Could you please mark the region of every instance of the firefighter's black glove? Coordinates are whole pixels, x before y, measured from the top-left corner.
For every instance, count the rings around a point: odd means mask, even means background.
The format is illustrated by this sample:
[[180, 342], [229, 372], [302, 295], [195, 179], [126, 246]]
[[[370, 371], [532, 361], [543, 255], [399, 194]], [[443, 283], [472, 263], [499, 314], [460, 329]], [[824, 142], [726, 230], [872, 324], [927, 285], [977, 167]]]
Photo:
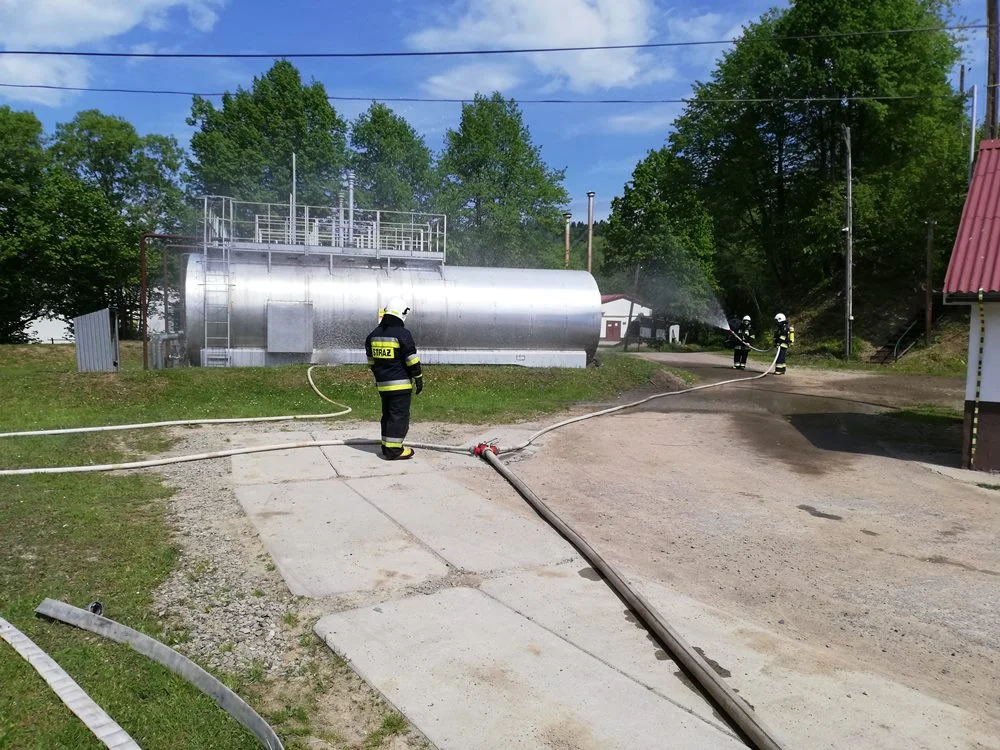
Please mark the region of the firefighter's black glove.
[[415, 393], [420, 394], [423, 389], [423, 381], [422, 377], [415, 379]]

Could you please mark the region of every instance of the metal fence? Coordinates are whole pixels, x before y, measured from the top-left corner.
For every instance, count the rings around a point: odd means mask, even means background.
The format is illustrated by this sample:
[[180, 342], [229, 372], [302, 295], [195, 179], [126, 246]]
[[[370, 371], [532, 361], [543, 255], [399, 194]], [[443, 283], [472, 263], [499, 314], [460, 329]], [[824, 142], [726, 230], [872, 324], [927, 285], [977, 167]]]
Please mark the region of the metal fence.
[[445, 215], [419, 212], [402, 212], [352, 208], [348, 206], [309, 206], [239, 201], [226, 197], [211, 196], [204, 199], [204, 224], [205, 242], [211, 244], [282, 246], [293, 246], [322, 249], [355, 250], [364, 255], [400, 255], [413, 257], [444, 258], [447, 242], [447, 221]]

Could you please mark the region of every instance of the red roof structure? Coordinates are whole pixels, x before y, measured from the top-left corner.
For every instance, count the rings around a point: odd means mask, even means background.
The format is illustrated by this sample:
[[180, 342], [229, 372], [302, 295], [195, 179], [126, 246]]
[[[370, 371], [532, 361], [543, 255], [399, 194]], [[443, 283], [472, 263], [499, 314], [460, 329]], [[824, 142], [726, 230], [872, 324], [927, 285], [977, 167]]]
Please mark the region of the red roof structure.
[[614, 301], [623, 299], [626, 300], [634, 301], [638, 304], [640, 304], [638, 300], [633, 300], [633, 296], [626, 294], [608, 294], [604, 295], [601, 295], [601, 303], [603, 304]]
[[944, 285], [944, 293], [951, 298], [976, 297], [981, 288], [985, 294], [1000, 295], [1000, 140], [985, 140], [981, 142], [973, 176], [965, 203]]

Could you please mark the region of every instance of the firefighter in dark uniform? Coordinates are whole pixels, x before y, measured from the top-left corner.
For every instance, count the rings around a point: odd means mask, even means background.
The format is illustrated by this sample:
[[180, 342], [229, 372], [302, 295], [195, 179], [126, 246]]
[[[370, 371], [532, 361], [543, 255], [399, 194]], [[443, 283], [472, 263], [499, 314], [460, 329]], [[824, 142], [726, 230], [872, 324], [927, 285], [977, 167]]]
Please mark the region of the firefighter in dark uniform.
[[775, 365], [775, 374], [782, 375], [786, 373], [786, 358], [789, 345], [794, 344], [794, 329], [790, 327], [784, 314], [778, 313], [775, 317], [775, 333], [774, 335], [775, 345], [778, 349], [777, 359]]
[[745, 315], [739, 325], [735, 330], [734, 360], [733, 369], [745, 369], [747, 362], [750, 349], [750, 342], [755, 339], [752, 327], [751, 316]]
[[381, 431], [381, 449], [384, 458], [391, 460], [403, 460], [411, 458], [414, 454], [413, 449], [402, 446], [408, 430], [412, 395], [421, 393], [423, 386], [421, 367], [413, 337], [403, 324], [410, 309], [402, 299], [395, 297], [381, 313], [379, 324], [368, 336], [365, 343], [368, 363], [374, 375], [382, 406]]

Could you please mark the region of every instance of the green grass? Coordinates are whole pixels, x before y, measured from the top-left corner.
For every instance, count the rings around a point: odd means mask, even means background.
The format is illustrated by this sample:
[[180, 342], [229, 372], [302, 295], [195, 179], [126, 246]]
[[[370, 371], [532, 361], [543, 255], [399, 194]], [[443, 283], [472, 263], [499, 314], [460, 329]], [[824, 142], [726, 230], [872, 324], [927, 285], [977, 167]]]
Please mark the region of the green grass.
[[[81, 606], [98, 599], [104, 604], [106, 615], [158, 638], [164, 629], [150, 612], [151, 592], [174, 566], [176, 552], [166, 532], [163, 507], [168, 491], [155, 477], [135, 474], [126, 476], [76, 475], [2, 478], [0, 486], [0, 613], [51, 655], [144, 748], [255, 748], [255, 740], [207, 697], [150, 660], [125, 647], [65, 625], [44, 622], [33, 617], [33, 609], [47, 596]], [[33, 669], [4, 644], [0, 646], [0, 748], [101, 748], [81, 722], [64, 707]], [[60, 460], [71, 462], [120, 458], [97, 438], [76, 438], [52, 442]], [[0, 465], [11, 465], [15, 456], [53, 460], [38, 444], [26, 451], [11, 439], [0, 442]], [[126, 443], [129, 455], [142, 447]]]
[[[932, 356], [921, 356], [921, 352], [909, 355], [897, 362], [890, 364], [877, 364], [855, 358], [849, 360], [829, 353], [797, 349], [793, 345], [788, 354], [789, 366], [828, 370], [854, 371], [874, 374], [915, 375], [949, 377], [963, 377], [966, 373], [966, 361], [964, 357], [954, 356], [939, 358]], [[763, 354], [751, 351], [751, 360], [763, 364], [770, 364], [774, 357], [773, 352]]]
[[[146, 658], [92, 634], [35, 619], [32, 609], [47, 596], [80, 606], [100, 599], [108, 616], [172, 644], [191, 638], [186, 632], [169, 632], [151, 611], [152, 593], [175, 566], [177, 556], [164, 516], [169, 491], [154, 474], [0, 477], [0, 614], [31, 637], [72, 675], [144, 748], [256, 748], [256, 741], [206, 696]], [[75, 372], [75, 352], [72, 346], [0, 346], [0, 432], [176, 419], [318, 413], [332, 410], [307, 387], [304, 367], [141, 371], [138, 346], [125, 344], [121, 374], [82, 374]], [[414, 400], [413, 419], [479, 423], [508, 422], [559, 410], [574, 403], [607, 399], [660, 382], [666, 368], [629, 356], [604, 355], [599, 367], [577, 370], [488, 367], [426, 367], [426, 391]], [[99, 748], [99, 744], [28, 665], [0, 642], [0, 748]], [[117, 462], [164, 450], [170, 443], [157, 431], [0, 439], [0, 468]], [[326, 394], [353, 406], [356, 419], [377, 420], [379, 404], [370, 373], [363, 367], [340, 367], [317, 370], [316, 382]], [[243, 675], [222, 675], [253, 704], [266, 688], [262, 666], [254, 665]], [[293, 742], [306, 731], [304, 708], [290, 701], [279, 717], [277, 732]], [[393, 713], [366, 739], [366, 747], [375, 747], [406, 728], [405, 721]], [[211, 563], [203, 559], [187, 574], [196, 580], [208, 573]], [[285, 624], [294, 625], [298, 619], [288, 614]]]
[[[833, 370], [860, 371], [881, 374], [923, 375], [949, 377], [962, 377], [966, 374], [967, 362], [968, 320], [962, 317], [942, 321], [933, 333], [930, 348], [921, 343], [913, 348], [901, 359], [890, 364], [875, 364], [857, 356], [849, 360], [843, 359], [843, 338], [835, 336], [816, 339], [800, 336], [799, 341], [789, 351], [789, 361], [791, 366]], [[856, 336], [853, 346], [855, 353], [874, 350], [862, 339]], [[769, 363], [773, 358], [773, 352], [766, 354], [751, 352], [751, 358], [756, 362]]]
[[1000, 484], [978, 483], [977, 486], [981, 488], [986, 489], [1000, 491]]
[[[322, 413], [335, 410], [307, 388], [304, 366], [227, 369], [185, 368], [146, 372], [134, 368], [135, 351], [123, 356], [127, 366], [121, 374], [82, 374], [75, 372], [72, 350], [65, 347], [60, 357], [52, 354], [50, 345], [0, 347], [0, 388], [5, 395], [0, 407], [0, 429], [11, 431], [231, 416], [240, 417]], [[601, 357], [601, 366], [584, 369], [529, 369], [517, 367], [426, 367], [424, 392], [413, 400], [412, 420], [435, 420], [470, 423], [509, 422], [559, 410], [573, 403], [600, 400], [646, 386], [660, 366], [637, 358], [610, 354]], [[313, 377], [324, 394], [352, 406], [354, 418], [377, 421], [380, 407], [370, 372], [364, 365], [317, 369]], [[47, 438], [19, 441], [27, 453], [52, 452], [74, 441]], [[113, 436], [93, 445], [93, 451], [115, 443]], [[40, 364], [32, 365], [31, 357], [37, 352]], [[16, 466], [31, 465], [21, 460]]]
[[392, 736], [399, 734], [405, 731], [408, 726], [404, 717], [396, 713], [392, 713], [384, 717], [381, 726], [369, 734], [365, 741], [364, 746], [365, 750], [374, 750], [382, 746], [385, 740]]
[[893, 410], [890, 415], [896, 418], [914, 422], [936, 425], [943, 427], [948, 426], [961, 425], [965, 419], [962, 411], [947, 407], [930, 404], [922, 404], [915, 406]]

